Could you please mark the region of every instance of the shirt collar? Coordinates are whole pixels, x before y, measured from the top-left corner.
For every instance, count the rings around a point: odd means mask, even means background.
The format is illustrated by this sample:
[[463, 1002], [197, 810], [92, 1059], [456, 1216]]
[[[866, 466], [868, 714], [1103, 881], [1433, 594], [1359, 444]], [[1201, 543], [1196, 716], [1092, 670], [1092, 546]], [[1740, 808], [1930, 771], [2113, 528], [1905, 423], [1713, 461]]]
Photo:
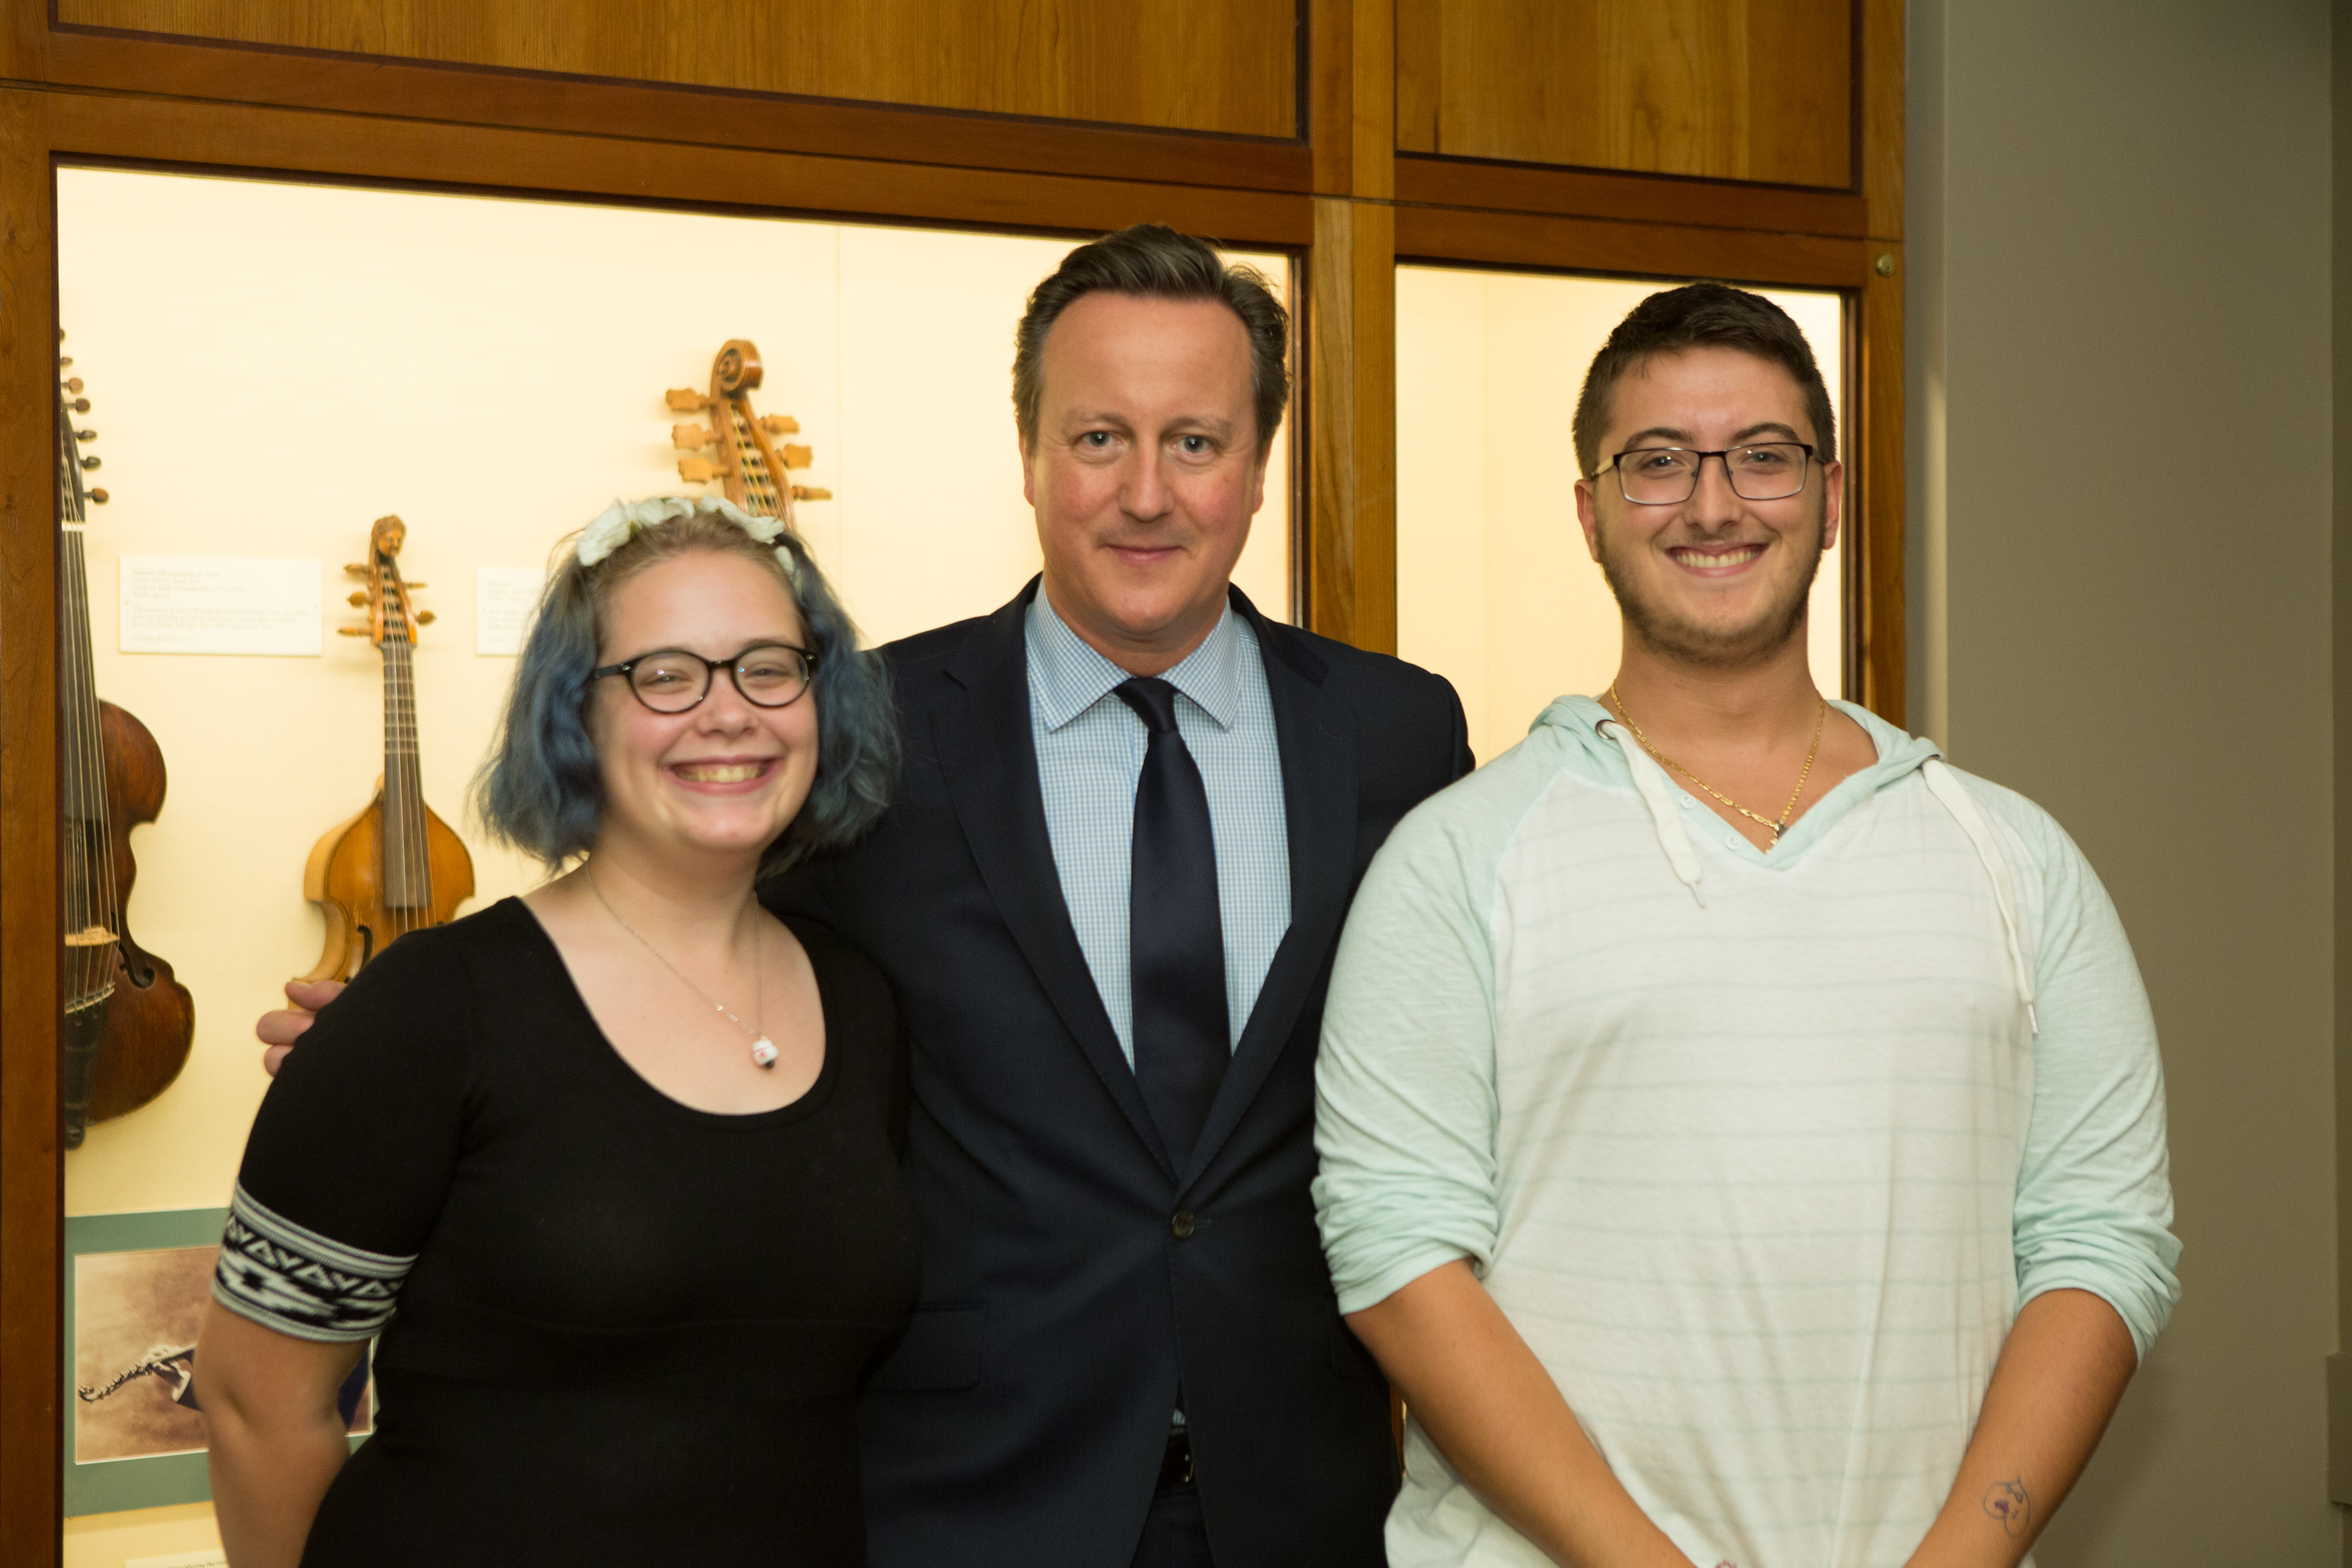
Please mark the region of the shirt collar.
[[[1047, 731], [1057, 731], [1081, 715], [1131, 677], [1079, 637], [1051, 606], [1042, 585], [1030, 604], [1025, 619], [1025, 639], [1033, 700]], [[1202, 645], [1161, 676], [1197, 706], [1222, 729], [1229, 729], [1238, 716], [1241, 673], [1241, 632], [1230, 601]]]

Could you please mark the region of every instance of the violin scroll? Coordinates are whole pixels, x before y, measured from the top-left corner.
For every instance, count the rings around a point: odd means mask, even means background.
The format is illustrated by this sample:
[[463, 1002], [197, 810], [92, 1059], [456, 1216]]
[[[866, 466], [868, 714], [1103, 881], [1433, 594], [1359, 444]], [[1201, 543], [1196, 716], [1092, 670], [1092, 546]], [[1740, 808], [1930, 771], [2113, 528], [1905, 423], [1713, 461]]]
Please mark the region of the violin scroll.
[[709, 392], [671, 388], [664, 396], [672, 413], [709, 415], [710, 423], [674, 423], [670, 433], [673, 447], [688, 454], [677, 459], [680, 478], [694, 484], [721, 483], [726, 499], [753, 514], [777, 516], [792, 526], [795, 502], [833, 499], [830, 489], [789, 483], [790, 471], [811, 467], [814, 449], [801, 443], [778, 447], [771, 438], [800, 433], [800, 422], [789, 416], [761, 416], [752, 408], [748, 393], [762, 384], [764, 371], [756, 344], [738, 338], [723, 344], [713, 363]]
[[714, 395], [734, 395], [758, 388], [762, 384], [763, 370], [756, 345], [746, 340], [731, 340], [723, 345], [714, 364]]

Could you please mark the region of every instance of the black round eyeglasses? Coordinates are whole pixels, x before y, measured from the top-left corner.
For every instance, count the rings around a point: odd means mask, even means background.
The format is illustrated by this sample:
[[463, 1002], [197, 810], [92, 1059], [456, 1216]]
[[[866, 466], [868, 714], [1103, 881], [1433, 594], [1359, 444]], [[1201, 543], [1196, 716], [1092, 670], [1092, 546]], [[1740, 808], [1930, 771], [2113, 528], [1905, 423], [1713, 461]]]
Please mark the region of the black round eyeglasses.
[[763, 643], [747, 648], [730, 659], [714, 660], [687, 650], [663, 649], [592, 670], [592, 680], [617, 675], [627, 679], [631, 691], [643, 705], [656, 712], [675, 714], [694, 709], [708, 697], [715, 673], [724, 668], [746, 702], [769, 710], [789, 706], [807, 691], [818, 661], [814, 654], [791, 644]]

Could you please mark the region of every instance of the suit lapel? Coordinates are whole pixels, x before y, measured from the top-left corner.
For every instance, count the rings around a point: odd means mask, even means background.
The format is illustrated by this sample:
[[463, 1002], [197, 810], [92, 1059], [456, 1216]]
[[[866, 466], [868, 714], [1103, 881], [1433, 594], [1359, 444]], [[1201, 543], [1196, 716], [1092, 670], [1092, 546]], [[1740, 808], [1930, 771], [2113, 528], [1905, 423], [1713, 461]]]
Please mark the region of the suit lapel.
[[1243, 1117], [1284, 1048], [1335, 941], [1347, 910], [1359, 813], [1356, 731], [1352, 713], [1323, 689], [1327, 667], [1286, 626], [1266, 622], [1237, 589], [1231, 597], [1256, 634], [1276, 724], [1280, 756], [1291, 885], [1291, 917], [1179, 1188], [1198, 1178]]
[[934, 731], [948, 790], [971, 851], [1001, 916], [1047, 995], [1121, 1111], [1163, 1167], [1174, 1173], [1080, 949], [1061, 888], [1044, 812], [1032, 727], [1024, 625], [1026, 606], [1037, 588], [1034, 581], [1017, 599], [988, 618], [958, 651], [945, 671], [963, 693], [933, 710]]

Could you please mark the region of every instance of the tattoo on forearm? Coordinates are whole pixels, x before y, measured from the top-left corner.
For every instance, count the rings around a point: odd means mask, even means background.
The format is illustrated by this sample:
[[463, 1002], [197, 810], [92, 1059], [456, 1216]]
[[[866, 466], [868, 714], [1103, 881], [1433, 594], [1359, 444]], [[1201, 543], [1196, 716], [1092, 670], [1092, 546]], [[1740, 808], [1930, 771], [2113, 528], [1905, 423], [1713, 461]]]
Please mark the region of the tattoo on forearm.
[[2000, 1525], [2007, 1535], [2012, 1538], [2019, 1536], [2027, 1529], [2032, 1516], [2031, 1500], [2021, 1476], [2009, 1480], [1998, 1482], [1987, 1491], [1982, 1500], [1983, 1510]]

